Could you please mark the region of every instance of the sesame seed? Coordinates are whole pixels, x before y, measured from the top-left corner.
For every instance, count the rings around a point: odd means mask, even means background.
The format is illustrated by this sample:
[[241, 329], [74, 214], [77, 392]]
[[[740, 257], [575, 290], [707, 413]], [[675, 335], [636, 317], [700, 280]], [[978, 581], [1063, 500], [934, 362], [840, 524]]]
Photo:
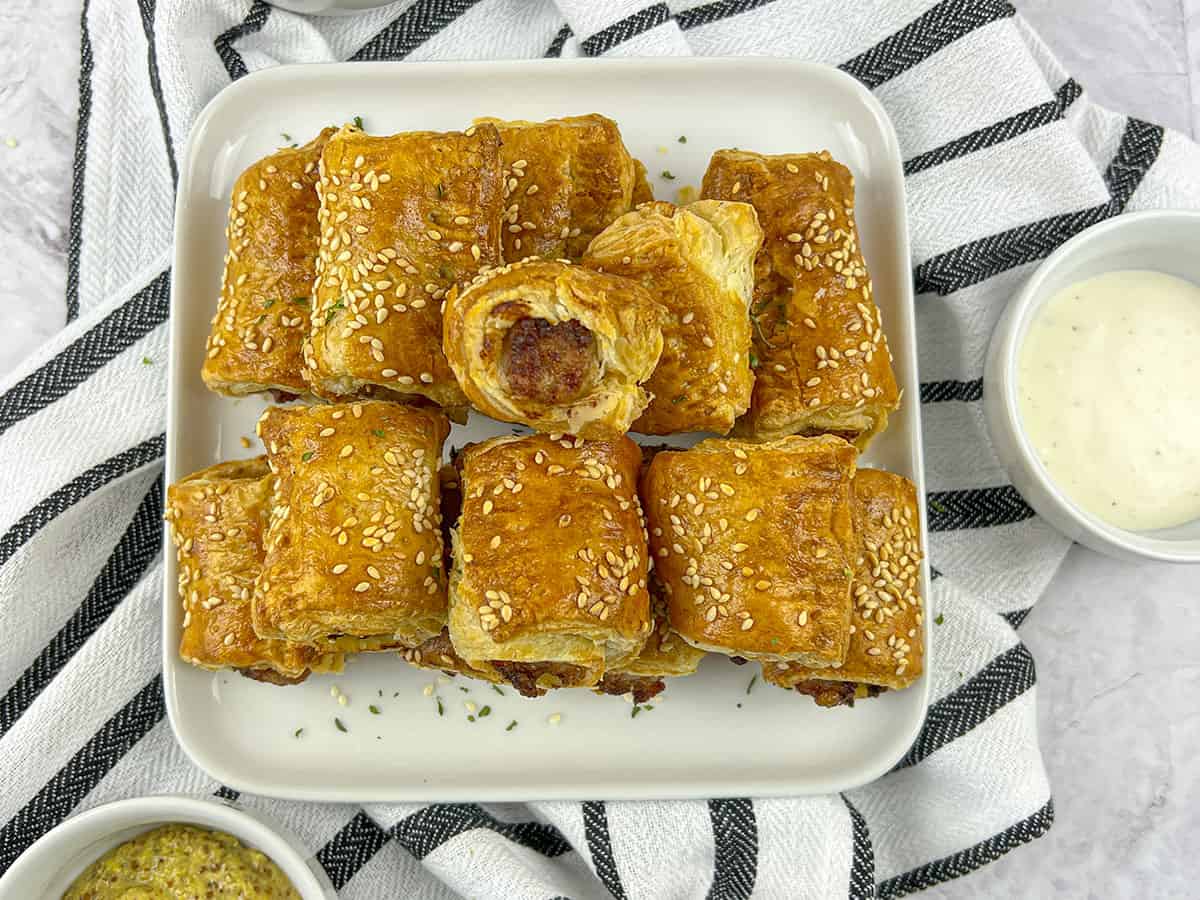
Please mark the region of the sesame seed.
[[358, 583], [354, 588], [355, 592], [361, 593], [367, 591], [370, 586], [369, 582], [364, 581]]

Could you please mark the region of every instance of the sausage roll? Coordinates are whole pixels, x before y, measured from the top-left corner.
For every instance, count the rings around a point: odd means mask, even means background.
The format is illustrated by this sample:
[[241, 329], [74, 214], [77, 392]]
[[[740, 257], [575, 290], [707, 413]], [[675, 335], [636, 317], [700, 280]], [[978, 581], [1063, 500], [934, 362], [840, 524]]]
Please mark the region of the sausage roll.
[[591, 243], [584, 259], [585, 266], [636, 280], [664, 307], [663, 350], [656, 369], [644, 387], [653, 396], [649, 405], [632, 426], [634, 431], [655, 435], [702, 430], [726, 434], [749, 406], [753, 381], [751, 369], [751, 328], [748, 313], [753, 283], [753, 261], [763, 238], [753, 206], [743, 202], [701, 201], [680, 209], [664, 201], [646, 204], [616, 220]]
[[257, 637], [251, 622], [251, 595], [263, 561], [262, 534], [269, 505], [271, 489], [266, 458], [220, 463], [195, 473], [168, 487], [166, 514], [179, 564], [178, 588], [184, 611], [179, 651], [182, 660], [206, 669], [232, 668], [251, 678], [276, 684], [293, 684], [304, 680], [311, 671], [340, 671], [342, 655], [299, 644]]
[[649, 465], [643, 484], [655, 570], [663, 582], [671, 625], [687, 641], [697, 648], [745, 658], [801, 662], [813, 667], [831, 666], [845, 658], [851, 608], [850, 582], [853, 545], [850, 487], [857, 454], [851, 445], [836, 437], [803, 438], [794, 436], [759, 444], [730, 440], [709, 439], [684, 452], [660, 451]]
[[556, 260], [525, 260], [480, 275], [460, 293], [452, 293], [447, 304], [444, 350], [460, 383], [476, 409], [496, 419], [526, 424], [541, 432], [573, 434], [602, 440], [624, 434], [649, 401], [641, 385], [652, 373], [662, 350], [661, 309], [641, 286], [627, 280]]
[[[448, 629], [444, 627], [439, 634], [425, 641], [417, 647], [404, 649], [399, 653], [409, 663], [420, 668], [440, 670], [448, 674], [460, 673], [474, 678], [496, 682], [501, 681], [494, 671], [482, 671], [472, 668], [454, 649]], [[452, 536], [461, 512], [461, 486], [458, 471], [453, 465], [447, 464], [438, 472], [441, 491], [441, 511], [443, 543], [443, 571], [451, 572], [453, 566], [452, 545]]]
[[320, 164], [320, 241], [310, 339], [306, 346], [305, 375], [316, 391], [327, 397], [364, 394], [426, 398], [447, 409], [465, 411], [466, 401], [442, 353], [442, 301], [451, 287], [472, 277], [482, 267], [500, 263], [500, 216], [502, 208], [498, 133], [489, 124], [460, 133], [413, 132], [384, 137], [369, 136], [345, 126], [325, 145]]
[[634, 703], [644, 703], [666, 689], [665, 678], [687, 676], [695, 672], [705, 653], [685, 642], [670, 626], [665, 593], [655, 571], [651, 570], [648, 576], [648, 588], [651, 596], [653, 628], [641, 652], [631, 661], [606, 672], [596, 689], [600, 693], [616, 695], [631, 695]]
[[607, 670], [627, 664], [640, 652], [652, 627], [646, 581], [648, 560], [643, 519], [636, 489], [640, 450], [625, 436], [609, 442], [532, 435], [527, 437], [500, 437], [466, 448], [457, 459], [462, 474], [463, 508], [454, 539], [454, 567], [451, 574], [449, 628], [455, 649], [472, 667], [494, 673], [526, 696], [537, 696], [551, 688], [596, 685]]
[[766, 156], [750, 152], [723, 150], [713, 155], [702, 185], [702, 197], [750, 202], [756, 207], [766, 238], [756, 262], [753, 318], [755, 351], [758, 363], [751, 407], [735, 432], [753, 440], [769, 440], [783, 435], [833, 433], [864, 446], [871, 436], [883, 430], [900, 397], [891, 365], [891, 358], [859, 244], [853, 215], [854, 190], [852, 173], [827, 153]]
[[768, 682], [812, 696], [819, 706], [853, 705], [854, 700], [876, 695], [884, 690], [905, 688], [918, 679], [923, 670], [923, 610], [920, 588], [922, 551], [915, 485], [903, 477], [872, 469], [859, 469], [853, 482], [853, 512], [856, 540], [855, 568], [852, 591], [854, 602], [847, 653], [843, 664], [813, 670], [797, 663], [763, 662], [763, 676]]
[[266, 560], [254, 594], [254, 628], [260, 635], [349, 650], [413, 647], [438, 633], [445, 623], [446, 597], [437, 471], [449, 424], [439, 411], [379, 401], [337, 405], [268, 409], [257, 424], [274, 475], [273, 508], [265, 542]]
[[282, 149], [250, 166], [235, 182], [226, 231], [228, 244], [216, 314], [213, 318], [201, 375], [208, 388], [225, 394], [242, 395], [269, 390], [292, 396], [309, 392], [303, 377], [302, 346], [312, 308], [311, 298], [319, 231], [317, 219], [318, 197], [315, 188], [321, 151], [334, 129], [328, 128], [304, 147]]
[[651, 198], [644, 167], [628, 153], [616, 123], [598, 113], [539, 122], [477, 119], [476, 124], [490, 123], [497, 127], [501, 137], [505, 203], [503, 245], [504, 260], [512, 262], [531, 256], [578, 259], [596, 234], [638, 202]]

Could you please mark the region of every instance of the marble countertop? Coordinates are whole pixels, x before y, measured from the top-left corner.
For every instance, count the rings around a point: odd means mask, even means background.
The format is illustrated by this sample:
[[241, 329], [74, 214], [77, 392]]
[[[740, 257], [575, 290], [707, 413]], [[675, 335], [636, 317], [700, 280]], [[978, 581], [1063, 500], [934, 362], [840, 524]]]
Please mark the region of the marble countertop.
[[[973, 874], [926, 892], [928, 897], [1194, 897], [1200, 893], [1200, 720], [1200, 594], [1195, 587], [1197, 570], [1177, 565], [1116, 563], [1075, 546], [1021, 631], [1037, 662], [1041, 741], [1056, 802], [1056, 823], [1047, 835]], [[0, 346], [0, 379], [63, 323], [66, 240], [77, 98], [79, 0], [8, 0], [0, 9], [0, 232], [8, 263], [0, 269], [0, 301], [8, 321]], [[1015, 4], [1097, 102], [1200, 137], [1200, 0], [1014, 0]]]

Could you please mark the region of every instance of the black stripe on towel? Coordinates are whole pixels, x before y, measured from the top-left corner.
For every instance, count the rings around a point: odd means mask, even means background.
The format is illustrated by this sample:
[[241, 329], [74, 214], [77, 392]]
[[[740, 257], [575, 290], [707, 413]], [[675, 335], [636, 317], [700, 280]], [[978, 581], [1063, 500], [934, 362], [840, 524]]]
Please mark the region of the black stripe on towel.
[[58, 489], [31, 509], [0, 538], [0, 565], [8, 561], [25, 542], [59, 514], [104, 485], [162, 457], [165, 449], [165, 435], [161, 433], [92, 467]]
[[240, 796], [240, 792], [226, 786], [222, 785], [214, 792], [214, 796], [220, 799], [225, 800], [231, 803], [236, 802]]
[[1061, 120], [1072, 103], [1082, 95], [1082, 87], [1072, 79], [1068, 79], [1056, 92], [1053, 99], [1008, 117], [1000, 121], [979, 129], [905, 161], [904, 172], [906, 176], [913, 174], [987, 147], [993, 146], [1050, 123]]
[[573, 35], [573, 31], [568, 24], [564, 24], [559, 30], [544, 55], [547, 58], [554, 58], [561, 57], [566, 41]]
[[928, 527], [933, 531], [947, 531], [968, 528], [990, 527], [1015, 523], [1031, 518], [1036, 514], [1012, 485], [998, 487], [930, 492], [927, 496]]
[[973, 241], [932, 257], [916, 267], [914, 276], [917, 293], [949, 294], [985, 280], [1017, 266], [1039, 261], [1068, 239], [1093, 224], [1121, 212], [1160, 152], [1164, 133], [1161, 127], [1131, 118], [1127, 122], [1117, 153], [1103, 175], [1111, 195], [1109, 202], [1098, 206], [1047, 218]]
[[470, 830], [484, 828], [547, 857], [554, 858], [570, 851], [571, 846], [559, 831], [551, 825], [532, 821], [520, 822], [505, 822], [497, 819], [477, 804], [437, 804], [425, 808], [401, 821], [390, 829], [392, 836], [415, 857], [420, 860], [449, 840]]
[[975, 379], [970, 381], [962, 381], [950, 380], [934, 382], [928, 382], [920, 384], [920, 403], [926, 403], [953, 401], [961, 401], [966, 402], [982, 400], [983, 384], [982, 379]]
[[848, 894], [849, 900], [868, 900], [875, 897], [875, 868], [873, 848], [867, 823], [861, 814], [843, 793], [841, 797], [850, 816], [853, 840], [851, 869], [849, 875]]
[[1018, 644], [996, 657], [955, 690], [930, 706], [923, 728], [912, 746], [895, 768], [904, 768], [917, 764], [942, 747], [964, 736], [1036, 684], [1036, 671], [1033, 657], [1023, 644]]
[[1032, 607], [1025, 607], [1027, 608], [1001, 613], [1004, 619], [1015, 629], [1019, 628], [1032, 610]]
[[752, 895], [757, 876], [758, 841], [756, 815], [750, 798], [708, 800], [714, 843], [714, 870], [712, 883], [707, 900], [745, 900]]
[[1052, 798], [1037, 812], [990, 838], [964, 850], [889, 879], [879, 884], [877, 891], [880, 900], [891, 900], [967, 874], [999, 858], [1011, 850], [1044, 834], [1054, 822], [1054, 806]]
[[214, 46], [231, 80], [236, 80], [249, 73], [240, 53], [233, 47], [235, 42], [245, 36], [260, 31], [269, 19], [272, 7], [264, 0], [255, 0], [244, 19], [238, 24], [223, 32], [214, 39]]
[[710, 3], [680, 11], [676, 16], [677, 23], [682, 30], [700, 27], [767, 5], [775, 0], [718, 0]]
[[839, 67], [872, 89], [916, 65], [967, 34], [987, 24], [1014, 15], [1016, 11], [1007, 0], [943, 0], [895, 33]]
[[162, 546], [163, 480], [161, 474], [145, 496], [126, 529], [83, 600], [72, 616], [0, 699], [0, 738], [7, 732], [78, 650], [107, 619], [109, 615], [139, 581]]
[[672, 16], [666, 2], [660, 2], [647, 7], [636, 13], [614, 23], [585, 39], [580, 44], [583, 54], [587, 56], [598, 56], [631, 39], [669, 21]]
[[160, 673], [152, 679], [89, 739], [55, 775], [0, 830], [0, 875], [4, 872], [28, 846], [63, 821], [129, 750], [133, 748], [166, 714], [162, 688], [162, 677]]
[[439, 32], [480, 1], [478, 0], [416, 0], [361, 48], [349, 58], [353, 61], [401, 59]]
[[158, 66], [154, 26], [156, 9], [156, 0], [138, 0], [144, 30], [147, 43], [147, 61], [150, 88], [156, 104], [163, 136], [166, 154], [173, 186], [178, 184], [178, 172], [171, 135], [169, 121]]
[[14, 385], [0, 397], [0, 435], [19, 421], [59, 400], [85, 381], [99, 369], [167, 319], [169, 312], [169, 269], [160, 274], [144, 288], [81, 336], [56, 356]]
[[587, 801], [582, 804], [582, 815], [586, 840], [594, 871], [611, 895], [618, 900], [626, 900], [627, 896], [622, 885], [612, 849], [607, 819], [606, 804], [601, 801]]
[[83, 0], [81, 16], [81, 38], [79, 92], [79, 107], [72, 176], [72, 189], [67, 257], [66, 298], [66, 317], [68, 322], [77, 318], [79, 310], [79, 270], [82, 246], [83, 211], [87, 147], [92, 101], [92, 90], [91, 81], [94, 68], [94, 61], [88, 24], [90, 0]]
[[341, 891], [356, 873], [372, 859], [388, 840], [388, 834], [364, 813], [360, 811], [331, 839], [317, 852], [316, 858], [325, 871], [336, 890]]

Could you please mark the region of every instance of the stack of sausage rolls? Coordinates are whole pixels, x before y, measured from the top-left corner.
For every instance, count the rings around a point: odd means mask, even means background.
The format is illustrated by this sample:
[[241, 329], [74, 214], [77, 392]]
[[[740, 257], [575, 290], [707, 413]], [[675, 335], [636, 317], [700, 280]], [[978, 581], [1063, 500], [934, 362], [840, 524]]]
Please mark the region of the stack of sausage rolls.
[[[916, 490], [901, 476], [856, 466], [858, 455], [901, 402], [855, 225], [852, 175], [826, 153], [771, 156], [722, 149], [713, 155], [697, 202], [679, 206], [653, 199], [641, 164], [629, 154], [613, 121], [591, 115], [542, 122], [480, 119], [460, 132], [374, 136], [348, 125], [262, 159], [241, 174], [232, 192], [222, 286], [201, 373], [210, 389], [235, 396], [264, 392], [300, 404], [269, 406], [257, 424], [265, 455], [208, 467], [168, 487], [167, 512], [178, 557], [183, 624], [179, 653], [187, 662], [283, 685], [342, 668], [355, 652], [396, 652], [413, 665], [509, 685], [527, 697], [575, 687], [647, 701], [712, 653], [761, 665], [764, 680], [834, 707], [912, 684], [923, 669], [922, 551]], [[442, 464], [451, 422], [465, 422], [471, 411], [533, 430], [469, 445]], [[700, 432], [712, 435], [686, 450], [633, 442], [628, 432], [657, 436]]]

